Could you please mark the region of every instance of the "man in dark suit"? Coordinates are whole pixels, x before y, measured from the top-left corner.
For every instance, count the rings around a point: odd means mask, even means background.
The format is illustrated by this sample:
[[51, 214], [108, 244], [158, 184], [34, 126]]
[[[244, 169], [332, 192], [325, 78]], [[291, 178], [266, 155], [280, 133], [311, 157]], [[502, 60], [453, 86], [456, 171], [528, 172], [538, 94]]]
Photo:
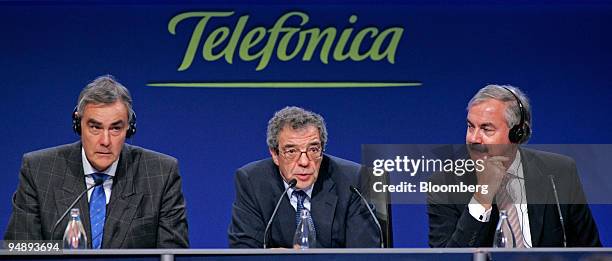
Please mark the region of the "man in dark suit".
[[[491, 247], [494, 243], [494, 234], [501, 210], [507, 213], [507, 222], [510, 226], [503, 226], [504, 232], [508, 239], [506, 247], [590, 247], [601, 246], [598, 231], [586, 201], [574, 161], [568, 157], [556, 154], [520, 148], [519, 144], [526, 142], [530, 138], [531, 114], [528, 98], [517, 88], [510, 86], [488, 85], [480, 90], [468, 103], [467, 130], [466, 136], [467, 150], [464, 155], [484, 162], [484, 170], [460, 176], [446, 173], [438, 173], [432, 177], [431, 182], [437, 184], [475, 184], [487, 186], [486, 193], [482, 190], [472, 193], [429, 193], [428, 198], [429, 232], [429, 246], [434, 247]], [[558, 195], [565, 226], [562, 227], [554, 194]], [[552, 189], [554, 182], [557, 192]]]
[[[264, 245], [265, 228], [271, 217], [278, 199], [282, 197], [281, 204], [267, 236], [267, 247], [280, 248], [292, 248], [294, 234], [296, 230], [296, 210], [305, 208], [310, 211], [316, 234], [316, 247], [338, 248], [349, 247], [380, 247], [380, 238], [373, 219], [362, 201], [350, 189], [350, 185], [360, 188], [360, 166], [353, 162], [323, 154], [323, 149], [327, 141], [327, 133], [324, 121], [320, 115], [295, 107], [287, 107], [277, 112], [268, 123], [267, 141], [271, 158], [250, 163], [238, 169], [235, 177], [236, 197], [232, 211], [232, 220], [228, 230], [230, 248], [260, 248]], [[290, 188], [286, 194], [282, 195], [292, 179], [298, 180], [295, 188]]]
[[61, 240], [70, 217], [64, 218], [53, 235], [52, 229], [57, 220], [82, 191], [95, 185], [75, 206], [80, 209], [81, 220], [86, 232], [89, 248], [180, 248], [189, 246], [186, 215], [177, 160], [166, 155], [126, 144], [125, 139], [135, 133], [135, 115], [132, 109], [132, 101], [128, 90], [110, 76], [101, 76], [86, 86], [81, 93], [73, 115], [73, 129], [82, 137], [80, 142], [32, 152], [24, 155], [17, 190], [13, 197], [13, 211], [5, 235], [5, 240]]

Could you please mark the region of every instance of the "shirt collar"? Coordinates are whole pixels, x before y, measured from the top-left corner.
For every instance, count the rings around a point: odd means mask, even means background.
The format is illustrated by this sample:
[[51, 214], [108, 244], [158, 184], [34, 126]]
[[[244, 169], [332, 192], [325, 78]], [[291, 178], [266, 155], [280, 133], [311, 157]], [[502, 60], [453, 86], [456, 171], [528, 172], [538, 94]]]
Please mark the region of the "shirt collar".
[[523, 172], [518, 169], [522, 166], [521, 161], [521, 155], [519, 150], [517, 150], [516, 153], [514, 160], [507, 170], [507, 173], [523, 178]]
[[[311, 197], [314, 185], [313, 183], [312, 185], [305, 189], [302, 189], [302, 191], [303, 191], [307, 194], [308, 198], [313, 198]], [[287, 192], [287, 193], [290, 199], [292, 197], [293, 191], [297, 190], [293, 188], [290, 188]], [[289, 185], [283, 178], [283, 183], [286, 190], [289, 186]]]
[[111, 164], [111, 166], [104, 171], [99, 171], [94, 168], [90, 163], [87, 158], [83, 146], [81, 150], [82, 158], [82, 162], [84, 173], [86, 176], [94, 173], [103, 173], [112, 177], [114, 177], [118, 164], [118, 159]]

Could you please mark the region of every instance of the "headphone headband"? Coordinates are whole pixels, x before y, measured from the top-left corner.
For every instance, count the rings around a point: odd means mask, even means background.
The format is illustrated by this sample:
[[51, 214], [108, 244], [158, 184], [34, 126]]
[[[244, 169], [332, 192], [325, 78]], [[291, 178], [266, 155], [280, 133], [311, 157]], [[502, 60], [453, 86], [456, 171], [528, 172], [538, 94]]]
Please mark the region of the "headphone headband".
[[526, 123], [526, 110], [523, 104], [517, 94], [513, 91], [506, 87], [500, 86], [510, 92], [515, 99], [520, 111], [520, 119], [519, 123], [511, 127], [508, 136], [510, 142], [515, 143], [523, 143], [530, 134], [530, 127]]

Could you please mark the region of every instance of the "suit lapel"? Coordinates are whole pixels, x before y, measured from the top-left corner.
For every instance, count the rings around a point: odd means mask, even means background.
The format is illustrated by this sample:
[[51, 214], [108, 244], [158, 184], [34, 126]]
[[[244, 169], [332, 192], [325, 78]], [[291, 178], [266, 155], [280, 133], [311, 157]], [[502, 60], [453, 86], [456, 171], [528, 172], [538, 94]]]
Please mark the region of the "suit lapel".
[[[279, 246], [283, 246], [284, 244], [291, 245], [293, 244], [293, 238], [295, 231], [296, 226], [295, 221], [295, 217], [296, 213], [289, 201], [288, 198], [282, 199], [282, 201], [277, 214], [276, 217], [277, 220], [274, 222], [276, 231], [280, 232], [280, 236], [278, 241], [276, 242]], [[280, 197], [283, 191], [276, 191], [274, 198], [274, 201]], [[269, 238], [275, 238], [274, 236], [270, 236]], [[284, 197], [288, 197], [285, 194]], [[272, 231], [269, 233], [272, 234]], [[272, 203], [275, 204], [276, 202]]]
[[[293, 243], [293, 238], [296, 226], [295, 221], [295, 210], [290, 203], [290, 200], [285, 193], [282, 200], [269, 232], [268, 240], [268, 245], [271, 247], [276, 247], [291, 246]], [[271, 196], [267, 200], [270, 202], [271, 210], [266, 218], [269, 218], [281, 195], [285, 189], [279, 168], [271, 161], [270, 162], [272, 171], [268, 173], [270, 182], [268, 186], [271, 190]]]
[[130, 155], [130, 147], [124, 144], [121, 154], [116, 173], [113, 179], [113, 186], [110, 201], [107, 207], [107, 215], [104, 228], [103, 245], [104, 248], [121, 248], [139, 204], [143, 196], [141, 193], [136, 193], [134, 189], [134, 178], [138, 170], [138, 164], [132, 164], [140, 159], [132, 159]]
[[[68, 151], [68, 155], [64, 155], [66, 170], [59, 170], [61, 173], [56, 173], [58, 176], [63, 175], [63, 184], [61, 189], [55, 191], [54, 193], [57, 209], [57, 215], [54, 221], [62, 214], [79, 195], [81, 193], [86, 189], [84, 172], [83, 169], [81, 151], [81, 142], [75, 142]], [[75, 208], [79, 208], [81, 220], [83, 224], [88, 239], [91, 239], [89, 212], [89, 205], [87, 195], [84, 195], [74, 207]], [[66, 216], [58, 227], [55, 233], [55, 239], [61, 238], [70, 217]]]
[[331, 168], [328, 163], [329, 159], [325, 157], [320, 169], [319, 176], [314, 187], [311, 200], [311, 214], [315, 224], [316, 233], [317, 233], [318, 246], [332, 246], [332, 229], [335, 213], [337, 201], [337, 196], [335, 183], [331, 178], [329, 173], [334, 172], [329, 168]]
[[543, 220], [547, 202], [550, 194], [549, 186], [546, 186], [547, 182], [546, 178], [538, 166], [536, 158], [527, 150], [521, 149], [523, 168], [525, 178], [526, 194], [527, 202], [533, 202], [528, 205], [528, 213], [532, 242], [532, 246], [537, 247], [539, 245], [542, 234]]

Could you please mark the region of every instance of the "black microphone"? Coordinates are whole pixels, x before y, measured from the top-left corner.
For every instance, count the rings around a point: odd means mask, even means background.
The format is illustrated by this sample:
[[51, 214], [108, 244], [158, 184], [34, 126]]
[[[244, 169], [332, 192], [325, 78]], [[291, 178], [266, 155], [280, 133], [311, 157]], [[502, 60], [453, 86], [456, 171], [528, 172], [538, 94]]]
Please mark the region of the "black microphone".
[[268, 222], [264, 232], [263, 247], [265, 250], [267, 247], [267, 235], [270, 227], [277, 212], [280, 205], [288, 190], [296, 186], [297, 182], [297, 180], [295, 179], [291, 179], [288, 184], [288, 186], [281, 195], [278, 200], [275, 208]]
[[548, 175], [550, 179], [552, 186], [556, 202], [557, 210], [559, 215], [559, 219], [562, 227], [563, 237], [563, 246], [566, 247], [567, 247], [567, 243], [566, 232], [564, 223], [564, 219], [561, 211], [560, 204], [557, 191], [556, 188], [553, 175]]
[[365, 198], [362, 195], [357, 188], [352, 185], [350, 186], [350, 190], [358, 195], [364, 203], [373, 219], [374, 219], [376, 225], [379, 232], [380, 240], [380, 244], [381, 248], [384, 248], [384, 245], [383, 234], [381, 226], [372, 209]]
[[102, 179], [97, 179], [99, 180], [95, 180], [95, 184], [92, 186], [83, 191], [72, 203], [66, 210], [61, 217], [57, 220], [52, 229], [51, 234], [51, 239], [53, 239], [54, 233], [58, 226], [64, 218], [69, 212], [83, 196], [86, 193], [90, 190], [95, 187], [103, 184], [104, 180]]

